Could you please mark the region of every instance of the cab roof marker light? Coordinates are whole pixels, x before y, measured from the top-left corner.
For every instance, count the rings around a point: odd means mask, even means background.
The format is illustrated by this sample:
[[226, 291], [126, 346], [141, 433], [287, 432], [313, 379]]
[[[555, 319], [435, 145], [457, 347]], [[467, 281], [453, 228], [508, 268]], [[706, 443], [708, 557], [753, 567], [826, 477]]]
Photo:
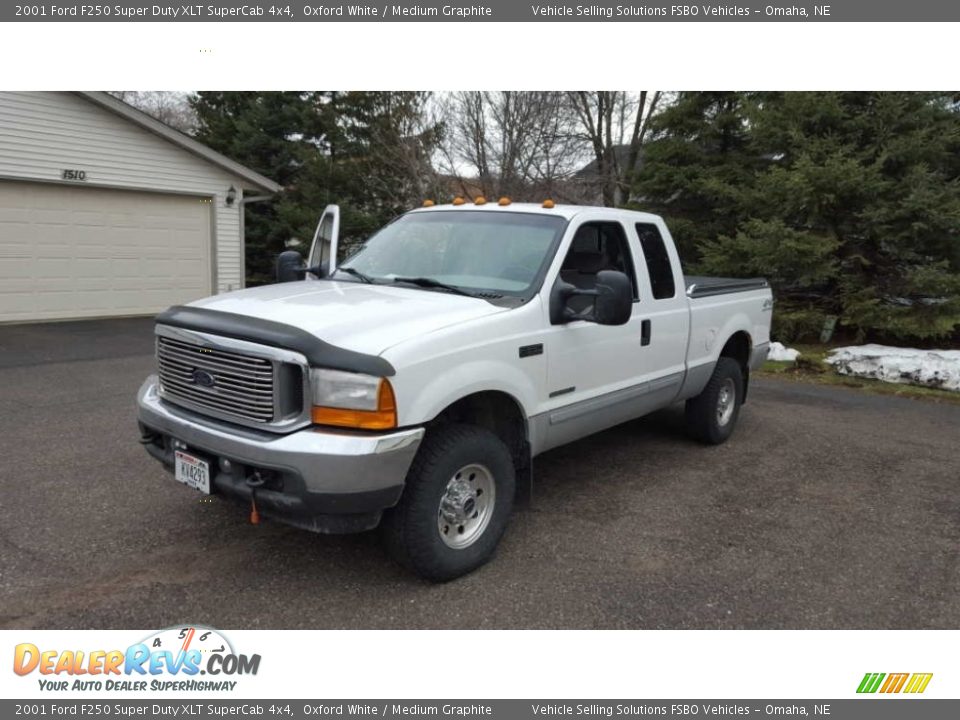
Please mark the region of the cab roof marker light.
[[555, 202], [551, 199], [548, 198], [543, 201], [542, 206], [543, 208], [548, 209], [553, 209], [555, 206]]
[[432, 207], [436, 204], [435, 203], [432, 199], [425, 199], [422, 204], [423, 207]]
[[453, 199], [452, 204], [455, 206], [459, 206], [465, 204], [466, 200], [462, 197], [458, 196]]
[[487, 202], [486, 198], [484, 196], [480, 195], [475, 198], [474, 203], [479, 206], [485, 205]]
[[505, 196], [499, 199], [498, 204], [500, 206], [509, 206], [511, 203], [511, 199]]

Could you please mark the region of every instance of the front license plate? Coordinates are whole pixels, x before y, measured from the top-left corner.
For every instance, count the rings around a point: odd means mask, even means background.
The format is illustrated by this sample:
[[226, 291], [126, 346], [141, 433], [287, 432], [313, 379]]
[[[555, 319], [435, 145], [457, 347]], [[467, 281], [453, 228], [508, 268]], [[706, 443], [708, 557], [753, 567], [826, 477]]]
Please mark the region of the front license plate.
[[209, 463], [182, 451], [175, 451], [175, 476], [178, 481], [205, 494], [210, 494]]

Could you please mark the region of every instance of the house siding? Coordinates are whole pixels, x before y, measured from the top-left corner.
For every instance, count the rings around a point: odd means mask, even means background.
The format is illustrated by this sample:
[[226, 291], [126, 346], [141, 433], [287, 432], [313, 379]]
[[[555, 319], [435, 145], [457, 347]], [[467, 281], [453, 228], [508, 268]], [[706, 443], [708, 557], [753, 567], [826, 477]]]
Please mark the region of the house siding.
[[[25, 180], [195, 195], [212, 198], [212, 224], [214, 287], [218, 293], [243, 287], [243, 245], [240, 219], [242, 191], [247, 183], [222, 169], [74, 93], [66, 92], [0, 92], [0, 179]], [[86, 181], [78, 183], [61, 180], [63, 169], [77, 169], [86, 172]], [[237, 191], [237, 202], [230, 206], [225, 204], [225, 195], [231, 184]]]

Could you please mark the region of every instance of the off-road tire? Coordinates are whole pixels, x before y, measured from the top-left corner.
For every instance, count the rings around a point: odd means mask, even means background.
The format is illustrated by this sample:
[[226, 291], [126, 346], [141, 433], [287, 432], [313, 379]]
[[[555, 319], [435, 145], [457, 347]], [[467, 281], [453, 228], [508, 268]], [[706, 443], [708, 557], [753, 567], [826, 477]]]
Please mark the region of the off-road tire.
[[[515, 490], [515, 474], [513, 462], [508, 448], [495, 434], [481, 427], [461, 424], [446, 424], [429, 429], [408, 472], [404, 490], [399, 504], [385, 513], [380, 529], [386, 550], [398, 563], [424, 578], [438, 582], [451, 580], [474, 570], [490, 560], [507, 526], [513, 505]], [[438, 527], [440, 504], [450, 482], [460, 468], [478, 463], [488, 469], [495, 485], [491, 514], [484, 529], [469, 546], [453, 549], [446, 544]]]

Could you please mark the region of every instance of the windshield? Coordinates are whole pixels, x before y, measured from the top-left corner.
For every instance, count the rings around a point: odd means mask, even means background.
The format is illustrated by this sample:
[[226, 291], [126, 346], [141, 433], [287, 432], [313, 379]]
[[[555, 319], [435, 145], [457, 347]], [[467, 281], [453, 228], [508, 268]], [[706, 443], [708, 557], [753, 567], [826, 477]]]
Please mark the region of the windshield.
[[[397, 278], [425, 278], [467, 290], [488, 291], [506, 295], [525, 295], [538, 278], [566, 224], [563, 218], [557, 216], [503, 212], [458, 210], [409, 214], [401, 217], [378, 232], [341, 265], [343, 269], [350, 268], [374, 282], [390, 282]], [[340, 277], [347, 279], [348, 275], [341, 272]]]

